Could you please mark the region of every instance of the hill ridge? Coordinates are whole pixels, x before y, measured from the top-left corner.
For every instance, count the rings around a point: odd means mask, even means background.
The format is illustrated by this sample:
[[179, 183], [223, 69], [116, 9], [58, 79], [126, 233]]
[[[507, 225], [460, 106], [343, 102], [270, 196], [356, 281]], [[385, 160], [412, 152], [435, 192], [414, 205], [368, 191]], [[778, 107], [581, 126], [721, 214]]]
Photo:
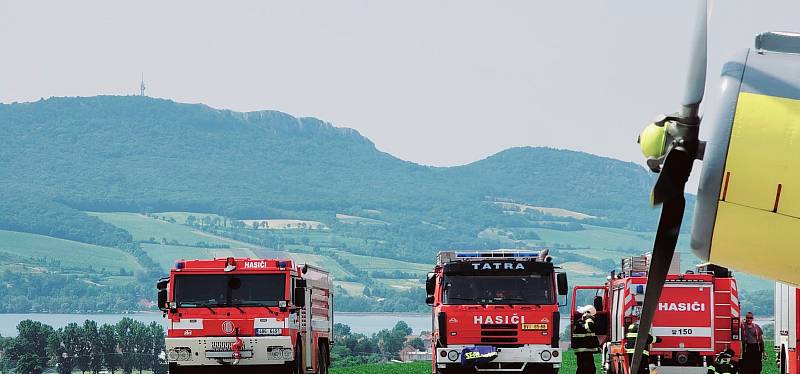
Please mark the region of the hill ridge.
[[[231, 119], [236, 119], [242, 122], [266, 127], [274, 133], [282, 133], [300, 135], [310, 134], [326, 137], [335, 137], [374, 146], [373, 142], [354, 129], [345, 127], [337, 127], [330, 123], [314, 117], [296, 117], [287, 113], [275, 110], [261, 110], [245, 112], [240, 112], [228, 109], [218, 109], [202, 103], [182, 103], [169, 99], [137, 96], [100, 95], [86, 97], [52, 97], [31, 102], [0, 103], [0, 113], [16, 110], [21, 110], [29, 112], [40, 111], [52, 111], [71, 119], [82, 119], [74, 115], [78, 113], [95, 114], [104, 109], [111, 107], [118, 109], [120, 104], [126, 104], [125, 111], [129, 114], [144, 114], [155, 109], [163, 109], [167, 106], [172, 105], [174, 109], [179, 109], [183, 112], [200, 109], [201, 113], [216, 115], [219, 121]], [[75, 112], [71, 105], [79, 105], [82, 112]]]
[[429, 168], [377, 150], [372, 142], [355, 131], [311, 117], [296, 117], [274, 110], [243, 112], [138, 96], [99, 96], [71, 98], [51, 98], [33, 103], [0, 104], [0, 143], [9, 145], [0, 149], [0, 190], [12, 191], [3, 198], [10, 202], [0, 205], [0, 228], [12, 227], [51, 232], [84, 242], [95, 232], [106, 232], [106, 239], [89, 243], [118, 245], [128, 239], [80, 211], [119, 212], [189, 211], [214, 213], [240, 219], [248, 217], [315, 220], [332, 227], [339, 224], [335, 214], [369, 217], [365, 209], [381, 210], [386, 227], [347, 227], [373, 238], [392, 238], [379, 249], [420, 259], [438, 248], [487, 247], [497, 244], [478, 235], [489, 227], [530, 226], [554, 218], [535, 210], [511, 215], [495, 204], [487, 203], [487, 197], [506, 199], [535, 206], [565, 209], [595, 217], [583, 223], [647, 231], [655, 227], [657, 212], [646, 206], [654, 176], [637, 164], [582, 152], [548, 147], [515, 147], [463, 166]]

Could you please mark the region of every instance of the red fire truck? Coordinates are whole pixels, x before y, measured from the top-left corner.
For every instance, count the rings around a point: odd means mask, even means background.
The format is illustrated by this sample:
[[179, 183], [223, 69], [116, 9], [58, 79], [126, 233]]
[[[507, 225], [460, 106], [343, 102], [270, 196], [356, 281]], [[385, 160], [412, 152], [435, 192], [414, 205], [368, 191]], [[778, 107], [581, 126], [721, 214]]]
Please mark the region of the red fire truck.
[[326, 374], [330, 363], [330, 350], [333, 315], [330, 275], [324, 270], [307, 265], [299, 265], [288, 259], [251, 259], [221, 258], [223, 259], [178, 261], [168, 277], [160, 280], [157, 285], [159, 306], [169, 320], [166, 342], [166, 355], [170, 373], [195, 372], [218, 372], [227, 368], [239, 372], [272, 370], [296, 374], [305, 373]]
[[[717, 354], [728, 347], [736, 351], [735, 360], [740, 356], [740, 307], [736, 282], [730, 270], [710, 264], [698, 266], [696, 270], [680, 273], [679, 258], [676, 258], [667, 277], [650, 333], [661, 340], [650, 347], [650, 363], [656, 365], [660, 374], [673, 372], [688, 373], [705, 373]], [[589, 302], [598, 310], [595, 320], [602, 349], [604, 373], [627, 374], [629, 370], [629, 363], [624, 347], [625, 329], [637, 320], [645, 294], [649, 264], [649, 256], [638, 256], [622, 260], [622, 269], [620, 273], [612, 272], [603, 286], [578, 286], [573, 290], [571, 321], [581, 317], [575, 308]]]
[[433, 348], [432, 373], [488, 372], [495, 371], [511, 372], [556, 373], [561, 365], [562, 357], [559, 347], [559, 295], [566, 296], [568, 290], [566, 274], [557, 271], [546, 251], [497, 250], [493, 251], [446, 251], [438, 253], [438, 260], [433, 272], [429, 273], [426, 284], [427, 303], [433, 307], [432, 330], [432, 342]]
[[797, 353], [798, 333], [798, 299], [800, 299], [800, 293], [797, 288], [781, 283], [776, 283], [775, 290], [775, 348], [776, 356], [781, 374], [791, 373], [793, 374], [800, 373], [800, 358]]

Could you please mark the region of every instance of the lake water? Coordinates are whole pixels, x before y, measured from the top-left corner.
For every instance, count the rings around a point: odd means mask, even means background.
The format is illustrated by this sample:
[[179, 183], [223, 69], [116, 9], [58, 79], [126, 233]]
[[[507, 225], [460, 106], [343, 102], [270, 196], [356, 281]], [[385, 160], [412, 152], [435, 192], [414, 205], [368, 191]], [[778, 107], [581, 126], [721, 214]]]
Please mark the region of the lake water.
[[[148, 324], [155, 321], [161, 324], [166, 328], [166, 320], [161, 313], [112, 314], [93, 314], [89, 315], [71, 314], [0, 314], [0, 335], [5, 337], [16, 336], [17, 332], [16, 327], [20, 321], [28, 319], [39, 321], [55, 328], [63, 327], [72, 322], [81, 324], [87, 319], [96, 321], [99, 325], [116, 323], [124, 317], [128, 317]], [[353, 332], [368, 334], [374, 333], [382, 329], [391, 329], [400, 320], [405, 321], [417, 334], [421, 331], [431, 331], [431, 316], [427, 314], [398, 313], [394, 314], [372, 313], [336, 313], [333, 320], [337, 323], [342, 323], [350, 326]]]

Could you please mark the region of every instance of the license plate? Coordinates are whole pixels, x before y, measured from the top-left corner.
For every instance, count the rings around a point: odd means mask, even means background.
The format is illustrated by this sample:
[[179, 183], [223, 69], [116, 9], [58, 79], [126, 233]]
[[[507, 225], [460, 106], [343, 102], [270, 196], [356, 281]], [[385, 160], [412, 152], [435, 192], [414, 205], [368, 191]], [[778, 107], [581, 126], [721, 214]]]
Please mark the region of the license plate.
[[548, 329], [548, 325], [546, 324], [523, 324], [522, 326], [522, 330], [546, 330]]
[[256, 335], [262, 336], [266, 336], [281, 335], [282, 333], [282, 329], [278, 328], [257, 328], [255, 329]]

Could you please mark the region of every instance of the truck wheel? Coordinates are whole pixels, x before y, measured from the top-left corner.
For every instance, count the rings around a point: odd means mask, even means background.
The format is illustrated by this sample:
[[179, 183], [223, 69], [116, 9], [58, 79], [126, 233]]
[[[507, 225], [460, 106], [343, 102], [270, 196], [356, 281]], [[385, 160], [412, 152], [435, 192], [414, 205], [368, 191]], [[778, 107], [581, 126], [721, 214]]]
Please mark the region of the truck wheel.
[[780, 363], [780, 373], [783, 374], [787, 374], [787, 368], [786, 353], [785, 346], [782, 345], [780, 349], [780, 353], [779, 357]]
[[329, 364], [327, 358], [327, 352], [326, 345], [320, 345], [318, 353], [318, 374], [328, 374], [328, 366]]
[[604, 360], [605, 362], [600, 365], [603, 365], [602, 369], [604, 374], [617, 374], [618, 372], [616, 369], [615, 363], [611, 357], [610, 352], [606, 352]]
[[[522, 373], [527, 374], [556, 374], [559, 372], [559, 368], [555, 368], [551, 365], [545, 364], [533, 364], [529, 363], [526, 367]], [[496, 372], [492, 371], [489, 373], [496, 373], [500, 374], [504, 371], [498, 371]], [[482, 373], [481, 371], [476, 373]]]
[[168, 373], [171, 374], [177, 374], [181, 373], [181, 371], [177, 364], [175, 363], [169, 363], [168, 368]]
[[436, 374], [466, 374], [475, 373], [474, 369], [460, 368], [451, 368], [447, 369], [438, 369], [436, 370]]
[[292, 365], [292, 371], [291, 369], [292, 374], [301, 374], [305, 373], [305, 369], [303, 359], [303, 352], [302, 343], [300, 343], [298, 338], [298, 344], [295, 351], [294, 359]]

